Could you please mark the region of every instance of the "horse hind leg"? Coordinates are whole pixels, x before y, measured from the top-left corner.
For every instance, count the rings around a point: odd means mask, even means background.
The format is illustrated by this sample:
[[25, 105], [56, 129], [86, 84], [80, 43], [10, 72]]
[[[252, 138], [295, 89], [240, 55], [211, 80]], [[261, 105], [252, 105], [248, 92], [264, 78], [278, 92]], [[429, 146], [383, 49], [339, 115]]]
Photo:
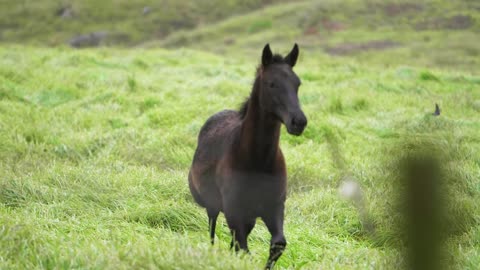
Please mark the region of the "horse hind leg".
[[189, 187], [192, 195], [195, 201], [201, 206], [206, 208], [208, 217], [209, 225], [210, 241], [212, 245], [214, 244], [215, 230], [216, 226], [216, 222], [220, 211], [215, 208], [209, 207], [207, 206], [209, 206], [202, 198], [202, 197], [196, 189], [193, 184], [193, 178], [192, 171], [190, 171], [189, 174], [188, 178], [189, 182]]
[[212, 246], [214, 244], [215, 232], [216, 226], [216, 222], [220, 211], [209, 208], [208, 210], [207, 208], [207, 213], [209, 221], [210, 243], [211, 242]]

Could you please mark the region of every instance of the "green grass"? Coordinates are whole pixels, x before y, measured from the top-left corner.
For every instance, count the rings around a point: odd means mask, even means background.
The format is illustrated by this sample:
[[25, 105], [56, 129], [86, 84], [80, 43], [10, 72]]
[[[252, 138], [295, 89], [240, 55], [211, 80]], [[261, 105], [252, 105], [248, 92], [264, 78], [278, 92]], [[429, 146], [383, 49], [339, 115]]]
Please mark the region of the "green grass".
[[[251, 255], [236, 255], [229, 250], [230, 236], [223, 215], [219, 221], [215, 247], [209, 245], [206, 213], [193, 202], [187, 186], [187, 176], [200, 127], [211, 114], [226, 108], [236, 108], [249, 92], [261, 48], [256, 56], [234, 53], [226, 57], [190, 50], [139, 49], [135, 50], [107, 49], [77, 51], [65, 48], [43, 49], [20, 46], [2, 46], [0, 54], [0, 269], [258, 269], [263, 266], [268, 252], [269, 234], [260, 221], [249, 238]], [[405, 65], [384, 66], [302, 50], [296, 71], [303, 82], [299, 96], [310, 123], [301, 138], [290, 136], [282, 129], [281, 145], [287, 160], [289, 180], [285, 230], [288, 246], [277, 267], [281, 269], [395, 269], [404, 264], [401, 235], [397, 225], [401, 217], [396, 199], [398, 195], [397, 161], [406, 151], [430, 143], [447, 154], [443, 165], [450, 201], [447, 210], [450, 228], [446, 246], [445, 265], [458, 269], [476, 269], [480, 263], [480, 120], [480, 78], [476, 73]], [[365, 192], [369, 216], [376, 229], [375, 234], [368, 234], [363, 227], [357, 209], [338, 195], [338, 184], [347, 174], [359, 182]], [[436, 102], [443, 112], [440, 117], [431, 117]], [[263, 29], [269, 24], [257, 23], [257, 29]]]

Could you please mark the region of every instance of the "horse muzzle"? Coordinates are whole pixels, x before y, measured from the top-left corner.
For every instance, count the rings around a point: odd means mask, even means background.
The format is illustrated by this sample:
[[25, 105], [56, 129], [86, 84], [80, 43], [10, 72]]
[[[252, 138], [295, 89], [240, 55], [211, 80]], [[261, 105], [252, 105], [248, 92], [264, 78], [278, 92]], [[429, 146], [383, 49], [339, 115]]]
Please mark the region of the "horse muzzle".
[[289, 121], [288, 119], [286, 126], [287, 130], [288, 133], [293, 135], [298, 136], [302, 134], [304, 130], [307, 125], [307, 119], [303, 112], [298, 112], [300, 113], [293, 114], [289, 117]]

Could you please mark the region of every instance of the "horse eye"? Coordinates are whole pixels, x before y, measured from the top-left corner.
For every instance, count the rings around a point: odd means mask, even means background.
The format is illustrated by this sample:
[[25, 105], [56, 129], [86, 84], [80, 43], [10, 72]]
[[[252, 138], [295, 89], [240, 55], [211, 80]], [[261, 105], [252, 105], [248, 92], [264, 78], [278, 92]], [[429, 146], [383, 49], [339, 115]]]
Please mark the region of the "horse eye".
[[274, 82], [270, 82], [269, 85], [270, 88], [274, 88], [275, 85]]

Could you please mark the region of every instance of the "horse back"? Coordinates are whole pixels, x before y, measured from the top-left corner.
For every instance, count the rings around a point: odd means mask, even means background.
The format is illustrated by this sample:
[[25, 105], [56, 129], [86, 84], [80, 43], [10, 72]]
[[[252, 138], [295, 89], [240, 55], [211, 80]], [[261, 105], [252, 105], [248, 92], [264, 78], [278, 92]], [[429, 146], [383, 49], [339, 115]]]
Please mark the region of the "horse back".
[[194, 157], [194, 163], [199, 162], [210, 164], [213, 163], [217, 163], [233, 140], [233, 132], [240, 126], [241, 120], [238, 114], [238, 112], [230, 110], [224, 110], [210, 117], [202, 127], [198, 137], [198, 145]]

